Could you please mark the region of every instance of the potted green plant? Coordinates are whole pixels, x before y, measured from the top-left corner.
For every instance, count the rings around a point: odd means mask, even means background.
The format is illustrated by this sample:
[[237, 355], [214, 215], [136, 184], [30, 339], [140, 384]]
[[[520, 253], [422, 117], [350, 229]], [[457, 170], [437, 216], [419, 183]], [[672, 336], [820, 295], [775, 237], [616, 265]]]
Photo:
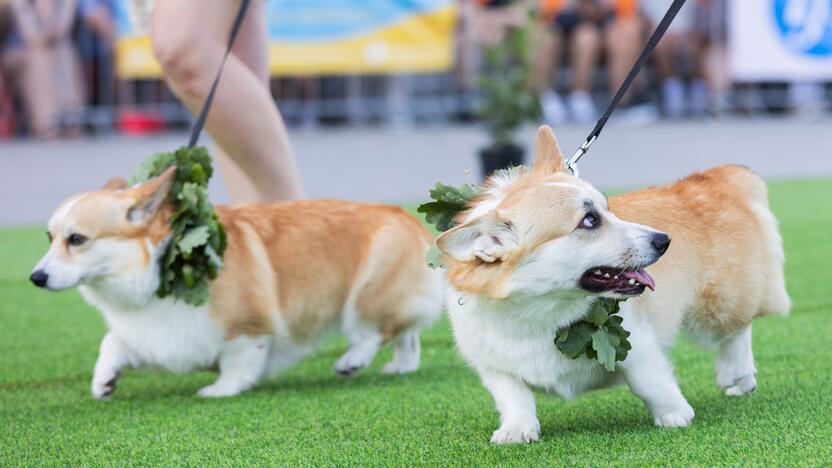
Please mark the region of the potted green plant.
[[525, 149], [515, 141], [515, 132], [525, 123], [538, 121], [541, 115], [539, 99], [533, 89], [532, 77], [531, 24], [534, 19], [530, 18], [524, 26], [510, 29], [501, 43], [484, 48], [486, 67], [479, 81], [481, 93], [481, 102], [477, 113], [490, 137], [490, 144], [479, 152], [484, 178], [497, 170], [523, 164]]

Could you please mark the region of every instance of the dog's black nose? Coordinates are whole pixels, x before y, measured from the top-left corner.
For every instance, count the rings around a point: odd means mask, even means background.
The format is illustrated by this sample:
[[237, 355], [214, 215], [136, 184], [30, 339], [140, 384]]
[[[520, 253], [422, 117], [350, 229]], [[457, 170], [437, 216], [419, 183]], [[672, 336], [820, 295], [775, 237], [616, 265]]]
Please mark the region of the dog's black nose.
[[651, 244], [659, 253], [664, 254], [668, 249], [671, 242], [671, 238], [667, 235], [663, 233], [659, 233], [654, 235], [651, 241]]
[[30, 279], [32, 283], [41, 288], [45, 287], [48, 281], [48, 274], [41, 270], [36, 270], [31, 274]]

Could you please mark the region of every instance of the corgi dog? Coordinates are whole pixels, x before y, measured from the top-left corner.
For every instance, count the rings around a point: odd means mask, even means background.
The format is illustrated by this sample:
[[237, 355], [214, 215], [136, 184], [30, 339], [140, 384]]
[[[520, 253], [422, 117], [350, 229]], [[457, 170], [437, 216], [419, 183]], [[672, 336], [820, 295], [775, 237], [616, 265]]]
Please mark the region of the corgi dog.
[[175, 208], [169, 197], [176, 170], [172, 168], [157, 178], [130, 188], [122, 181], [111, 181], [103, 190], [77, 195], [62, 203], [48, 223], [50, 248], [31, 274], [33, 284], [54, 291], [78, 286], [83, 299], [100, 311], [109, 329], [102, 341], [92, 380], [92, 395], [100, 400], [112, 396], [120, 374], [126, 369], [156, 368], [179, 373], [205, 369], [218, 370], [218, 380], [197, 393], [205, 397], [229, 397], [248, 390], [265, 377], [274, 375], [310, 353], [328, 329], [341, 329], [350, 346], [335, 364], [335, 371], [348, 377], [369, 364], [384, 343], [393, 343], [395, 356], [382, 370], [389, 375], [416, 371], [420, 358], [419, 331], [434, 322], [443, 310], [443, 276], [427, 267], [423, 258], [433, 238], [417, 219], [398, 207], [324, 200], [216, 207], [227, 233], [228, 245], [218, 277], [210, 283], [210, 298], [204, 306], [194, 307], [172, 297], [160, 298], [155, 294], [159, 284], [159, 261], [171, 237], [170, 220]]
[[[447, 302], [455, 340], [464, 359], [474, 368], [497, 405], [501, 423], [490, 440], [496, 444], [538, 441], [540, 430], [532, 389], [572, 399], [583, 392], [624, 383], [645, 403], [658, 427], [682, 427], [690, 425], [695, 413], [679, 389], [666, 353], [680, 330], [701, 345], [718, 349], [715, 380], [727, 395], [746, 395], [757, 388], [751, 342], [751, 321], [758, 316], [788, 313], [791, 304], [784, 284], [784, 253], [777, 223], [769, 208], [765, 183], [751, 171], [737, 166], [720, 167], [688, 177], [673, 185], [607, 198], [585, 181], [570, 175], [551, 128], [542, 126], [537, 135], [534, 167], [489, 178], [483, 192], [457, 220], [460, 224], [437, 237], [436, 244], [446, 257], [449, 286]], [[584, 318], [598, 298], [622, 299], [621, 314], [632, 348], [612, 372], [585, 356], [570, 360], [553, 344], [557, 332]]]

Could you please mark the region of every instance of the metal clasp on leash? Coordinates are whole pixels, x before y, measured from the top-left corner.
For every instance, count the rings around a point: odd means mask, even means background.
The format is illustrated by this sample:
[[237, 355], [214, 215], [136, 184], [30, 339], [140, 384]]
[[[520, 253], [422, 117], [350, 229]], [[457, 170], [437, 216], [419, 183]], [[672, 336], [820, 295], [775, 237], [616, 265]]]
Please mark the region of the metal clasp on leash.
[[579, 170], [577, 164], [580, 159], [587, 153], [589, 148], [594, 142], [597, 138], [596, 134], [589, 139], [584, 142], [578, 149], [569, 159], [566, 163], [566, 166], [573, 176], [579, 177]]

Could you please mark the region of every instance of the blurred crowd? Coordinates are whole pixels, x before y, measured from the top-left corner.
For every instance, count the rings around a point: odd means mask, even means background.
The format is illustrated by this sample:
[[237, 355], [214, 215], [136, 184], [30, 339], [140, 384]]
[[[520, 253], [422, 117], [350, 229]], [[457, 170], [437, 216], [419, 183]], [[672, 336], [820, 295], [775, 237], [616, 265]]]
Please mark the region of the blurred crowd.
[[113, 47], [116, 37], [113, 0], [0, 0], [0, 135], [24, 131], [33, 136], [41, 138], [76, 135], [80, 132], [85, 107], [100, 104], [95, 97], [107, 95], [99, 89], [113, 86]]
[[[650, 33], [666, 11], [670, 0], [460, 0], [460, 18], [457, 37], [456, 90], [460, 103], [476, 94], [482, 47], [499, 43], [509, 29], [533, 22], [534, 87], [540, 99], [544, 119], [551, 124], [591, 122], [598, 117], [599, 109], [624, 79]], [[115, 0], [0, 0], [0, 137], [23, 133], [40, 138], [77, 135], [89, 121], [89, 109], [113, 105], [119, 84], [115, 78], [113, 52], [116, 39]], [[619, 117], [648, 122], [660, 118], [692, 118], [740, 109], [760, 110], [772, 107], [761, 101], [760, 92], [772, 88], [788, 97], [790, 84], [736, 85], [730, 81], [726, 56], [726, 0], [689, 0], [659, 45], [646, 70], [624, 100]], [[320, 81], [315, 77], [294, 80], [294, 88], [303, 96]], [[807, 101], [826, 100], [826, 84], [816, 84]]]
[[[469, 0], [463, 12], [462, 56], [463, 81], [474, 87], [479, 45], [499, 43], [509, 29], [526, 24], [529, 10], [534, 11], [534, 85], [541, 100], [544, 119], [554, 126], [568, 121], [584, 124], [599, 118], [598, 104], [605, 104], [625, 78], [651, 33], [667, 11], [671, 0]], [[617, 117], [642, 122], [664, 119], [693, 118], [719, 114], [731, 110], [744, 112], [798, 110], [809, 107], [822, 109], [829, 106], [828, 83], [775, 83], [735, 84], [731, 81], [727, 56], [727, 0], [690, 0], [680, 11], [656, 49], [647, 66], [623, 101]], [[773, 94], [775, 99], [763, 99]]]

